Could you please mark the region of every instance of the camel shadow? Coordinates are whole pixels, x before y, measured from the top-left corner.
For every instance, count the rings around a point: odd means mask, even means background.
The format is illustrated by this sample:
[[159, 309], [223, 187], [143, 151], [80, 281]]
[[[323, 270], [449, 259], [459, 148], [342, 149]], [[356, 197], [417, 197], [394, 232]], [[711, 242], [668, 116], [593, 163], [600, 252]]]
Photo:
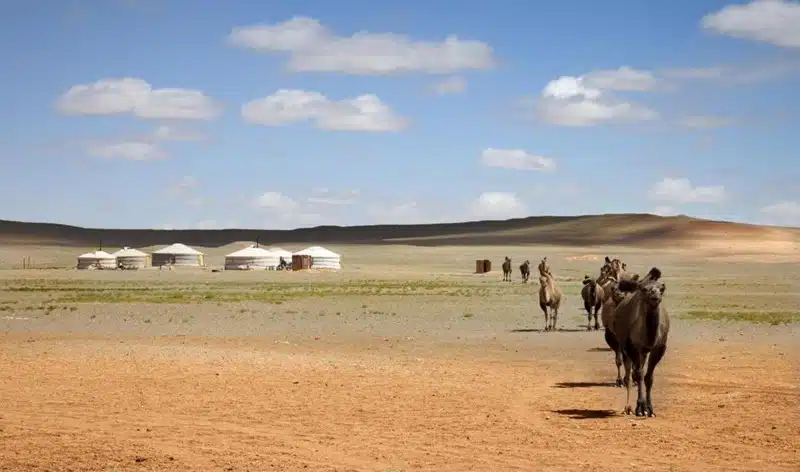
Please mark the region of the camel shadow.
[[[518, 329], [513, 329], [508, 332], [515, 333], [541, 333], [545, 331], [543, 329], [535, 328], [522, 328]], [[584, 329], [562, 328], [558, 328], [555, 332], [575, 333], [576, 332], [586, 332], [586, 330]]]
[[595, 347], [587, 350], [587, 352], [612, 352], [612, 349], [611, 349], [607, 347]]
[[605, 387], [615, 387], [615, 384], [610, 382], [558, 382], [552, 387], [557, 388], [582, 388]]
[[560, 410], [553, 410], [553, 413], [569, 417], [571, 419], [577, 419], [581, 420], [590, 419], [604, 419], [616, 416], [616, 412], [612, 410], [603, 410], [581, 409], [564, 409]]

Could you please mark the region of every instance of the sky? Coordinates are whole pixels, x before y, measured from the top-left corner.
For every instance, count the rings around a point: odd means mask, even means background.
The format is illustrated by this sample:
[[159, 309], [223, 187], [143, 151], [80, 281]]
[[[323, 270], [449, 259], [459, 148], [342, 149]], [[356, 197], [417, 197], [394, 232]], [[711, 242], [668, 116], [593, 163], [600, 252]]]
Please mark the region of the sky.
[[640, 212], [794, 226], [800, 225], [800, 1], [675, 0], [667, 2], [573, 0], [518, 2], [320, 0], [259, 2], [196, 0], [1, 0], [0, 5], [0, 160], [0, 218], [111, 228], [248, 228], [281, 229], [327, 225], [426, 223], [533, 216]]

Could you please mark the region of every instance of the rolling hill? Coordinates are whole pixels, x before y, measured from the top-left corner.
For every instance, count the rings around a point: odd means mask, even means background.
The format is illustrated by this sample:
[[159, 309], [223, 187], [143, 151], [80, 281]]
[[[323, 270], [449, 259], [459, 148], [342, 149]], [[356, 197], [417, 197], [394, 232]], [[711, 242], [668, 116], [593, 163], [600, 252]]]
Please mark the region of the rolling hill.
[[287, 243], [388, 244], [403, 244], [423, 246], [456, 245], [541, 244], [575, 246], [610, 245], [626, 245], [640, 247], [682, 247], [701, 240], [782, 240], [794, 244], [800, 241], [800, 229], [771, 227], [697, 219], [683, 216], [663, 217], [647, 214], [605, 214], [578, 216], [542, 216], [496, 221], [479, 221], [437, 224], [352, 226], [347, 227], [327, 226], [290, 230], [225, 229], [213, 230], [98, 229], [47, 223], [37, 223], [0, 220], [0, 244], [19, 246], [24, 245], [87, 247], [97, 245], [138, 247], [170, 244], [176, 242], [206, 247], [219, 247], [238, 241], [259, 241], [263, 244]]

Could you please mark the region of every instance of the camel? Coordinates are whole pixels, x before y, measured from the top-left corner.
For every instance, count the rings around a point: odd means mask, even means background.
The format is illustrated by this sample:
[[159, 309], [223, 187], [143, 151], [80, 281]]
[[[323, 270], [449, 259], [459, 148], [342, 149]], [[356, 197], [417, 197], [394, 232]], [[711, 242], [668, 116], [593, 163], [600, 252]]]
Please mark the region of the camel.
[[[618, 282], [616, 290], [626, 294], [617, 305], [613, 317], [613, 331], [622, 353], [625, 370], [626, 402], [623, 414], [630, 414], [634, 412], [631, 406], [631, 378], [638, 384], [637, 404], [635, 410], [636, 416], [655, 417], [651, 396], [654, 377], [654, 370], [663, 357], [666, 351], [670, 322], [668, 313], [662, 302], [666, 286], [661, 279], [662, 271], [654, 266], [642, 280], [623, 280]], [[643, 374], [646, 361], [648, 370]]]
[[600, 270], [600, 274], [595, 281], [601, 286], [603, 290], [601, 303], [605, 301], [611, 290], [611, 286], [618, 281], [629, 277], [627, 273], [627, 265], [619, 259], [615, 258], [613, 260], [606, 256], [605, 259], [605, 263]]
[[623, 355], [616, 337], [614, 330], [613, 319], [616, 307], [624, 299], [625, 294], [617, 289], [615, 280], [605, 292], [605, 299], [602, 304], [601, 311], [601, 318], [605, 332], [605, 340], [610, 349], [614, 352], [617, 371], [616, 386], [623, 387], [623, 382], [621, 370], [623, 363]]
[[541, 277], [551, 276], [552, 278], [552, 275], [549, 264], [547, 262], [547, 257], [545, 256], [540, 262], [538, 266], [538, 270], [540, 274]]
[[584, 288], [581, 291], [581, 295], [584, 303], [584, 307], [588, 314], [588, 319], [587, 330], [592, 330], [591, 320], [594, 315], [594, 329], [599, 331], [600, 327], [598, 320], [598, 314], [605, 299], [604, 288], [586, 274], [583, 281]]
[[512, 269], [511, 268], [511, 260], [510, 258], [506, 256], [504, 261], [502, 265], [503, 275], [503, 281], [506, 281], [511, 282]]
[[555, 280], [546, 262], [545, 257], [539, 265], [540, 274], [539, 281], [540, 286], [539, 291], [539, 304], [545, 316], [545, 326], [544, 331], [556, 330], [556, 326], [559, 307], [564, 298], [562, 290], [556, 285]]
[[523, 283], [527, 283], [529, 279], [530, 275], [530, 262], [531, 261], [527, 260], [522, 264], [519, 267], [523, 281]]

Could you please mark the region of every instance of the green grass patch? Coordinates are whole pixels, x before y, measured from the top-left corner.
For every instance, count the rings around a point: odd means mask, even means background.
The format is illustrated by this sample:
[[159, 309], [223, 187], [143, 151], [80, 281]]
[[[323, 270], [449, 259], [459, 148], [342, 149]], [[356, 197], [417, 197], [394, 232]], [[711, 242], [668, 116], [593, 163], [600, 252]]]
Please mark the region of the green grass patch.
[[700, 310], [691, 310], [686, 313], [685, 318], [724, 321], [750, 322], [751, 323], [776, 325], [800, 323], [800, 312], [782, 311], [722, 311]]

